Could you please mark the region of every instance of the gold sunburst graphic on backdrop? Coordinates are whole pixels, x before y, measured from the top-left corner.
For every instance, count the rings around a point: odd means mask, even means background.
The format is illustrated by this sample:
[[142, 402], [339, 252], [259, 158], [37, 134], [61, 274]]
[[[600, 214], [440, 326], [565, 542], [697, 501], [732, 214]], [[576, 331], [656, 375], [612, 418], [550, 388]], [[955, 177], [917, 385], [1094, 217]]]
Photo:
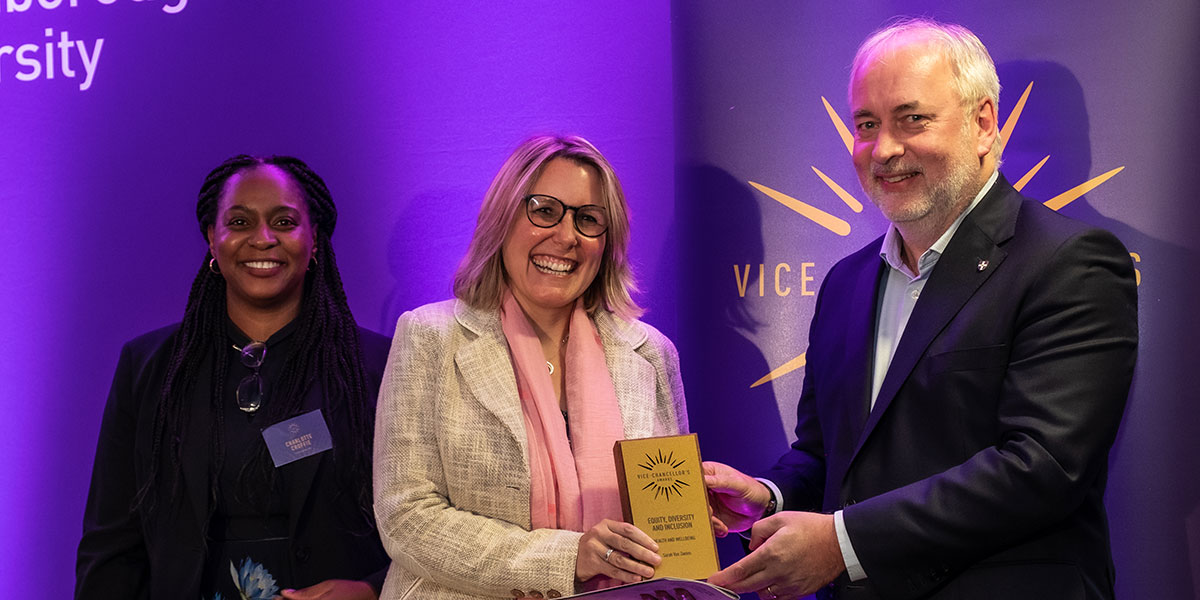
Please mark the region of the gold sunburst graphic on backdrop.
[[[802, 201], [785, 193], [753, 181], [747, 181], [752, 187], [820, 226], [839, 236], [848, 236], [851, 232], [851, 224], [846, 220]], [[1088, 180], [1063, 192], [1044, 202], [1045, 206], [1057, 211], [1100, 185], [1124, 169], [1120, 166]], [[864, 205], [844, 188], [815, 166], [810, 166], [812, 170], [833, 193], [855, 213], [861, 213]], [[1001, 129], [1001, 155], [1017, 123], [1032, 90], [1034, 83], [1030, 81]], [[778, 378], [806, 365], [806, 353], [802, 353], [771, 371], [749, 386], [753, 388]], [[823, 105], [848, 152], [853, 153], [853, 136], [844, 122], [824, 96], [821, 96]], [[1012, 185], [1018, 191], [1022, 190], [1051, 158], [1048, 154]]]

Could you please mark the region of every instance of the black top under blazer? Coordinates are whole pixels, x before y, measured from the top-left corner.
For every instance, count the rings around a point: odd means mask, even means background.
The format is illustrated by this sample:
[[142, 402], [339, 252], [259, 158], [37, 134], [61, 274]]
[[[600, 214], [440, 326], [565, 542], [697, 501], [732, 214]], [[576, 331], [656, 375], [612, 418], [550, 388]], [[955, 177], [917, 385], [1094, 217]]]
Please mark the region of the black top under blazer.
[[[77, 560], [76, 598], [198, 598], [202, 569], [205, 565], [209, 502], [208, 473], [213, 422], [209, 402], [209, 381], [197, 386], [184, 435], [182, 450], [183, 490], [174, 506], [160, 506], [153, 512], [129, 512], [133, 497], [144, 482], [149, 470], [155, 409], [179, 324], [141, 335], [123, 347], [103, 417]], [[389, 561], [374, 529], [363, 532], [354, 490], [341, 490], [330, 452], [323, 452], [280, 467], [287, 471], [291, 570], [301, 579], [294, 584], [299, 588], [332, 578], [364, 580], [380, 590]], [[361, 328], [359, 334], [370, 406], [374, 407], [391, 339]], [[304, 399], [302, 413], [323, 407], [319, 377]], [[324, 415], [336, 441], [337, 429], [346, 427], [344, 412], [335, 409]]]

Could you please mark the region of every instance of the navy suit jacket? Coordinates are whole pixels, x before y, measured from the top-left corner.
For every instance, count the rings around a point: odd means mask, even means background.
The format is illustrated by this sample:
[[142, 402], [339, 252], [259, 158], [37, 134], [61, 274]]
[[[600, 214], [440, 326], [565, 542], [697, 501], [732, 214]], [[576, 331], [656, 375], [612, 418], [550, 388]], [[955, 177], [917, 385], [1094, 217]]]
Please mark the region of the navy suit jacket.
[[870, 404], [877, 302], [885, 268], [879, 239], [835, 265], [823, 282], [811, 327], [803, 392], [798, 405], [797, 440], [767, 476], [780, 485], [787, 510], [843, 510], [848, 535], [868, 578], [852, 585], [844, 576], [833, 586], [841, 598], [1112, 598], [1114, 578], [1103, 497], [1109, 451], [1116, 434], [1131, 383], [1137, 344], [1136, 284], [1129, 253], [1112, 234], [1062, 216], [1021, 195], [1001, 176], [956, 232], [933, 271], [910, 317], [872, 410]]

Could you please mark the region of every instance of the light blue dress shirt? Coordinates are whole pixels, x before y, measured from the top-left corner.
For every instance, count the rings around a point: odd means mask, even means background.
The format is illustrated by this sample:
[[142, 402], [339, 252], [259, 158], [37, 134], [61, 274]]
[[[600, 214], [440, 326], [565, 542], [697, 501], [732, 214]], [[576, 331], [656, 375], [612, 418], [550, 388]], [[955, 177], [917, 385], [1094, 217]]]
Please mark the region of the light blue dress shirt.
[[[877, 314], [871, 401], [872, 410], [894, 353], [917, 302], [937, 262], [964, 219], [973, 210], [992, 187], [998, 176], [998, 169], [991, 176], [973, 200], [951, 225], [917, 261], [918, 272], [913, 273], [902, 260], [902, 238], [894, 225], [890, 225], [884, 237], [880, 255], [888, 265], [884, 283], [881, 287]], [[834, 521], [840, 547], [850, 580], [857, 581], [868, 578], [853, 548], [844, 522], [843, 511], [839, 510], [834, 513]]]

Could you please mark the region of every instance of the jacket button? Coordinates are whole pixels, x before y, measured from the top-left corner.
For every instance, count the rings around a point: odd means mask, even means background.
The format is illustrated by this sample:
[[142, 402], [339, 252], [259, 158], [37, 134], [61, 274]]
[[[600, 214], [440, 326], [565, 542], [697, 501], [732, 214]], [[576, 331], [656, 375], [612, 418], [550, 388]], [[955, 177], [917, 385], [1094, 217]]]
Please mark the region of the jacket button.
[[294, 553], [297, 561], [302, 562], [306, 562], [310, 557], [310, 552], [308, 547], [304, 546], [296, 546]]
[[531, 590], [528, 595], [533, 598], [537, 598], [539, 599], [543, 598], [543, 594], [540, 591], [536, 590]]
[[549, 589], [546, 593], [546, 598], [553, 600], [562, 597], [562, 593], [555, 589]]
[[510, 592], [511, 596], [515, 598], [521, 598], [525, 596], [525, 593], [521, 590], [513, 588]]

